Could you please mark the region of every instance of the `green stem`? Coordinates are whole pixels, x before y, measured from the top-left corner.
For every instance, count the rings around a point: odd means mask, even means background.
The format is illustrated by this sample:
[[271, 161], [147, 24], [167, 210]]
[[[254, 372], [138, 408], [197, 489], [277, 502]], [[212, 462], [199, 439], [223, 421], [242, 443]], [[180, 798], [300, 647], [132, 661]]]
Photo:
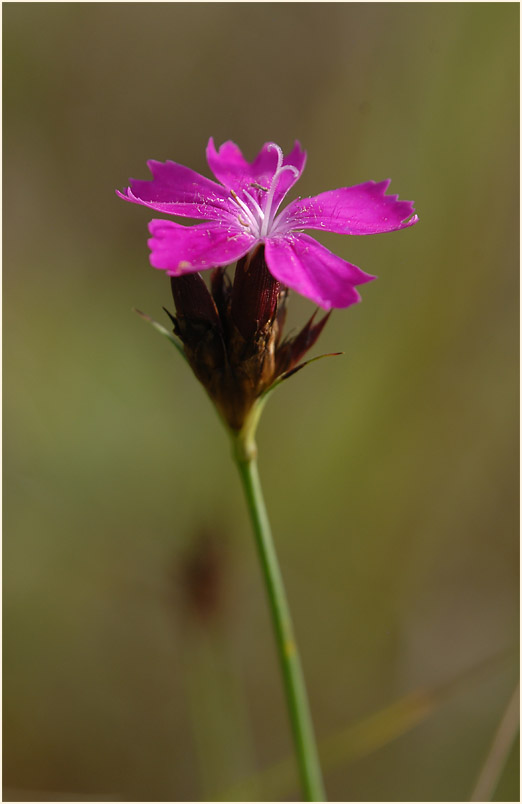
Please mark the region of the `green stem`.
[[240, 474], [254, 531], [268, 597], [282, 673], [304, 796], [305, 801], [325, 801], [326, 798], [303, 674], [284, 586], [274, 546], [258, 473], [256, 456], [257, 452], [252, 430], [233, 434], [234, 455]]

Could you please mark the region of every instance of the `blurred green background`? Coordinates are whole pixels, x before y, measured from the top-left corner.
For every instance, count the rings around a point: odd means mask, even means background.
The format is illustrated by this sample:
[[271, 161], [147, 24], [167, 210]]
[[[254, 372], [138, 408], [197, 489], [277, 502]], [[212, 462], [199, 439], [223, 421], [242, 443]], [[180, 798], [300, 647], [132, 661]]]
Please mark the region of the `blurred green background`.
[[[4, 5], [4, 366], [5, 370], [4, 665], [4, 799], [105, 800], [295, 799], [300, 796], [293, 769], [269, 770], [291, 758], [292, 749], [268, 614], [248, 519], [225, 435], [201, 387], [171, 346], [130, 311], [135, 305], [167, 324], [162, 305], [172, 308], [167, 278], [148, 266], [147, 209], [122, 203], [113, 193], [131, 177], [147, 178], [146, 159], [172, 159], [209, 175], [203, 154], [208, 137], [236, 140], [250, 160], [268, 139], [289, 150], [297, 137], [308, 151], [308, 165], [297, 190], [303, 196], [372, 179], [393, 178], [391, 191], [415, 201], [421, 222], [411, 230], [369, 238], [325, 236], [323, 243], [380, 279], [362, 288], [363, 304], [334, 313], [314, 352], [343, 351], [345, 356], [314, 364], [287, 383], [269, 403], [259, 430], [261, 473], [298, 633], [331, 800], [468, 800], [518, 676], [517, 408], [518, 188], [518, 4], [183, 4], [13, 3]], [[392, 711], [386, 734], [369, 724], [369, 749], [342, 736], [345, 729], [410, 693], [440, 687], [427, 716], [407, 702], [405, 719], [420, 722], [409, 731]], [[517, 746], [513, 748], [495, 797], [518, 800]], [[293, 296], [290, 319], [296, 327], [313, 311], [311, 303]]]

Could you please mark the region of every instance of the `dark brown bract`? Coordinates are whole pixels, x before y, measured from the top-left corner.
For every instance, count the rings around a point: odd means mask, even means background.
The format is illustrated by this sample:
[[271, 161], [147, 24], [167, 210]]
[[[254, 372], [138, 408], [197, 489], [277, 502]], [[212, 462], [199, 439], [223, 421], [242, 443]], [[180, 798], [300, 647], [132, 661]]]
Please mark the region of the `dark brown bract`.
[[210, 292], [199, 273], [170, 278], [177, 315], [170, 316], [174, 324], [174, 332], [182, 341], [187, 358], [196, 376], [204, 386], [224, 420], [232, 430], [239, 431], [257, 399], [279, 379], [297, 370], [299, 361], [316, 341], [328, 318], [328, 314], [315, 324], [313, 316], [296, 337], [283, 339], [288, 290], [271, 275], [266, 266], [263, 245], [237, 263], [233, 285], [222, 267], [215, 269], [212, 275]]

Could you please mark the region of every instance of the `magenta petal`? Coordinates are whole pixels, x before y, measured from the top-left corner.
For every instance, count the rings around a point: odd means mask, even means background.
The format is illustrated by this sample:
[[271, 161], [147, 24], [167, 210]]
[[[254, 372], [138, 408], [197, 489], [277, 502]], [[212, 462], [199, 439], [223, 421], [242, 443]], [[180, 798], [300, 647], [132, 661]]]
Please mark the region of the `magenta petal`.
[[324, 309], [347, 307], [359, 301], [360, 297], [354, 286], [368, 282], [375, 278], [352, 264], [335, 255], [308, 235], [300, 233], [290, 233], [282, 237], [269, 238], [265, 244], [265, 255], [268, 268], [276, 279], [314, 302]]
[[198, 219], [221, 220], [237, 219], [237, 209], [226, 189], [215, 182], [182, 165], [169, 161], [162, 163], [150, 159], [147, 164], [154, 178], [149, 181], [130, 179], [130, 185], [124, 193], [116, 193], [125, 200], [144, 205], [160, 212]]
[[255, 243], [255, 238], [227, 224], [200, 224], [193, 226], [184, 226], [168, 220], [154, 220], [149, 223], [149, 230], [152, 236], [147, 242], [151, 250], [150, 261], [153, 267], [165, 270], [172, 276], [202, 271], [220, 266], [225, 266], [243, 257]]
[[[281, 149], [273, 143], [265, 143], [253, 162], [248, 162], [244, 157], [239, 147], [233, 141], [226, 141], [217, 151], [212, 137], [207, 147], [207, 160], [210, 168], [218, 180], [239, 194], [246, 189], [264, 209], [264, 204], [278, 165], [278, 154]], [[281, 172], [277, 180], [277, 186], [275, 190], [273, 204], [276, 208], [284, 196], [298, 179], [304, 168], [306, 160], [306, 153], [296, 141], [292, 150], [283, 160], [282, 166], [292, 165], [298, 172], [287, 170]]]
[[254, 161], [250, 163], [245, 159], [239, 147], [233, 141], [226, 141], [217, 152], [212, 138], [210, 138], [207, 148], [207, 160], [210, 168], [218, 180], [223, 184], [239, 193], [244, 189], [249, 189], [252, 185], [257, 183], [268, 188], [277, 167], [277, 152], [275, 148], [271, 148], [269, 143], [265, 144]]
[[399, 201], [397, 195], [384, 195], [390, 183], [390, 179], [377, 183], [372, 181], [351, 187], [329, 191], [310, 198], [299, 199], [291, 203], [280, 215], [277, 222], [277, 231], [282, 232], [292, 229], [312, 228], [344, 234], [361, 235], [381, 233], [402, 229], [415, 224], [418, 220], [417, 215], [408, 220], [415, 210], [411, 201]]
[[[236, 191], [240, 190], [247, 186], [252, 180], [251, 167], [244, 157], [239, 147], [233, 141], [227, 141], [216, 150], [212, 136], [209, 140], [206, 151], [207, 161], [210, 168], [218, 180], [224, 185]], [[273, 159], [275, 168], [275, 155]]]

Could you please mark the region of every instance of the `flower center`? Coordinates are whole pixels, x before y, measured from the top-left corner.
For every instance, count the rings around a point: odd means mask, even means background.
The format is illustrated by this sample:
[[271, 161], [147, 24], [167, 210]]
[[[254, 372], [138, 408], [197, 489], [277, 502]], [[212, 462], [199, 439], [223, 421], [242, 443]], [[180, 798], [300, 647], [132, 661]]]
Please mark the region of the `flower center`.
[[264, 238], [269, 235], [275, 215], [284, 195], [274, 205], [275, 192], [281, 176], [286, 171], [291, 171], [296, 178], [300, 175], [298, 169], [291, 165], [283, 165], [283, 153], [280, 147], [272, 143], [267, 148], [275, 148], [277, 152], [277, 165], [269, 189], [255, 182], [251, 183], [250, 187], [267, 193], [262, 207], [248, 190], [243, 189], [242, 193], [246, 200], [241, 199], [235, 191], [231, 189], [231, 194], [235, 202], [239, 207], [242, 213], [238, 215], [238, 220], [242, 226], [249, 229], [256, 238]]

